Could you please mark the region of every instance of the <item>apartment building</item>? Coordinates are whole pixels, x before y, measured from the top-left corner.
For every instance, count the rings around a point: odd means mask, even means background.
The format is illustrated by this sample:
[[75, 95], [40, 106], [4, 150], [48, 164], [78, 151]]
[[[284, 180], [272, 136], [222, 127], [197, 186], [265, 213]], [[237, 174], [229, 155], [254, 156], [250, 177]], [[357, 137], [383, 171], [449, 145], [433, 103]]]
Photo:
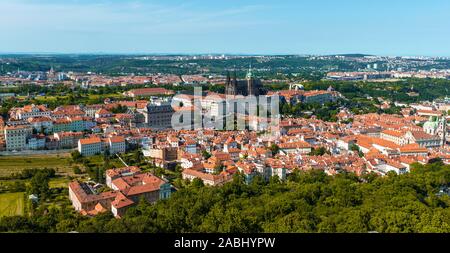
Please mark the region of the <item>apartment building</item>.
[[78, 150], [82, 156], [91, 156], [100, 154], [104, 152], [108, 149], [110, 154], [125, 153], [126, 151], [126, 142], [124, 136], [113, 136], [113, 137], [102, 139], [99, 137], [94, 137], [83, 139], [78, 140]]
[[33, 105], [27, 105], [23, 107], [18, 109], [15, 114], [15, 118], [21, 120], [27, 120], [28, 118], [35, 117], [47, 117], [51, 116], [51, 111], [46, 108], [45, 106], [41, 105], [37, 105], [31, 104]]
[[122, 136], [115, 136], [107, 139], [108, 143], [109, 149], [110, 154], [125, 153], [126, 149], [126, 145], [125, 138]]
[[92, 137], [90, 138], [84, 139], [80, 139], [78, 142], [78, 150], [82, 156], [89, 156], [96, 155], [102, 153], [103, 147], [103, 143], [100, 137]]
[[28, 125], [18, 125], [16, 126], [7, 126], [4, 128], [4, 132], [6, 145], [6, 150], [10, 151], [17, 150], [17, 151], [27, 149], [27, 141], [28, 137], [32, 134], [32, 127]]
[[47, 134], [53, 131], [53, 122], [51, 118], [49, 117], [32, 117], [27, 119], [28, 123], [30, 123], [33, 128], [36, 132], [42, 132]]
[[64, 148], [68, 149], [77, 147], [78, 143], [79, 140], [82, 139], [83, 135], [83, 133], [79, 132], [61, 132], [57, 133], [53, 133], [55, 134], [53, 135], [56, 140], [59, 141], [59, 148], [65, 149]]

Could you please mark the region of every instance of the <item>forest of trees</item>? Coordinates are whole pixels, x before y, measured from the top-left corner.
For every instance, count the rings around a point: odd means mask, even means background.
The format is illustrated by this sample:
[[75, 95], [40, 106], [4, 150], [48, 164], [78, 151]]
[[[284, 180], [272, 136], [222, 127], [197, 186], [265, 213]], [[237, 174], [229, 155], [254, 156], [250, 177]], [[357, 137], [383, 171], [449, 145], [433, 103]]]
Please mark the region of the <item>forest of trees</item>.
[[383, 233], [428, 232], [450, 232], [450, 197], [442, 189], [450, 186], [450, 167], [438, 160], [428, 165], [413, 164], [410, 173], [403, 175], [390, 174], [384, 178], [371, 174], [360, 177], [350, 174], [340, 174], [336, 176], [327, 176], [323, 171], [296, 172], [290, 176], [286, 182], [280, 182], [276, 177], [267, 182], [258, 177], [248, 186], [239, 175], [233, 181], [221, 187], [206, 187], [198, 180], [172, 194], [170, 198], [151, 205], [142, 200], [136, 207], [130, 209], [122, 219], [114, 219], [110, 213], [101, 214], [93, 218], [82, 217], [74, 212], [69, 204], [58, 207], [37, 207], [32, 216], [3, 217], [0, 221], [0, 232], [68, 232], [72, 231], [85, 232], [145, 232], [152, 233], [159, 232], [180, 233], [197, 232], [296, 232], [300, 233], [311, 232], [379, 232]]
[[115, 55], [49, 55], [45, 56], [27, 55], [0, 55], [0, 59], [4, 59], [10, 64], [2, 64], [3, 68], [0, 70], [0, 74], [16, 71], [19, 68], [24, 71], [47, 71], [52, 67], [57, 71], [92, 72], [113, 75], [127, 74], [131, 73], [138, 74], [156, 73], [187, 74], [202, 74], [206, 71], [210, 73], [222, 74], [225, 69], [236, 69], [239, 76], [244, 77], [250, 64], [256, 69], [262, 69], [261, 74], [268, 78], [274, 77], [279, 73], [297, 73], [309, 80], [319, 80], [323, 76], [323, 72], [331, 67], [338, 68], [343, 71], [351, 71], [365, 66], [365, 64], [354, 61], [346, 61], [333, 59], [323, 60], [313, 60], [303, 56], [283, 56], [260, 58], [262, 57], [249, 57], [225, 59], [193, 59], [180, 61], [176, 59], [157, 59], [145, 60], [137, 56], [135, 57]]
[[[424, 101], [431, 101], [437, 98], [442, 98], [446, 96], [450, 96], [450, 80], [442, 79], [417, 79], [411, 78], [393, 82], [365, 82], [361, 81], [357, 82], [341, 81], [312, 81], [305, 84], [305, 89], [313, 90], [316, 89], [324, 90], [331, 86], [336, 90], [340, 92], [348, 99], [352, 100], [365, 98], [367, 95], [374, 98], [381, 97], [393, 101], [409, 103]], [[419, 94], [418, 96], [409, 96], [408, 92], [415, 92]]]

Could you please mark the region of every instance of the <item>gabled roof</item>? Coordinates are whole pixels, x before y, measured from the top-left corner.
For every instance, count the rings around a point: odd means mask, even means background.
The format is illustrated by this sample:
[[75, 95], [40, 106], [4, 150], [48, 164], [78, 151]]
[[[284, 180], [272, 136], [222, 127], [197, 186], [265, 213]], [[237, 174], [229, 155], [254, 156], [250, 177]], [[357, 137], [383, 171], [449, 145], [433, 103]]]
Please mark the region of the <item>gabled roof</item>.
[[109, 111], [103, 108], [102, 108], [98, 110], [97, 109], [96, 114], [101, 115], [109, 115], [113, 114]]

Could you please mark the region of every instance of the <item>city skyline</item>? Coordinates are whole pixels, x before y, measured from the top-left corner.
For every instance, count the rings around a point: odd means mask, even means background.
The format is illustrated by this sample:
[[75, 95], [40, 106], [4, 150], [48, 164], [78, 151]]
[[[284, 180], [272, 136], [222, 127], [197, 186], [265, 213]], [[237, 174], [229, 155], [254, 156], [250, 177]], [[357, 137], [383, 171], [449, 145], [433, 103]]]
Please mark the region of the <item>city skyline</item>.
[[425, 3], [421, 1], [400, 1], [390, 2], [383, 0], [376, 3], [359, 3], [353, 0], [341, 1], [286, 1], [281, 5], [269, 0], [259, 1], [228, 1], [224, 3], [210, 3], [206, 1], [173, 1], [169, 3], [161, 1], [66, 1], [62, 3], [51, 0], [22, 0], [18, 1], [0, 0], [0, 8], [5, 12], [0, 18], [0, 32], [6, 35], [4, 40], [0, 41], [0, 53], [19, 53], [148, 54], [303, 54], [321, 55], [356, 53], [391, 56], [450, 56], [450, 36], [445, 31], [450, 23], [450, 19], [447, 14], [450, 9], [450, 3], [439, 0]]

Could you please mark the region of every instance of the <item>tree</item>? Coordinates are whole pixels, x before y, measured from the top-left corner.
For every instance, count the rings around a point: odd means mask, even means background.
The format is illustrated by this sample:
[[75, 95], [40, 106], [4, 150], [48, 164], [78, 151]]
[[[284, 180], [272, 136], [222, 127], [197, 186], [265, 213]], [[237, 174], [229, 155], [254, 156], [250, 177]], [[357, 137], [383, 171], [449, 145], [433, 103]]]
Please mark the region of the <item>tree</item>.
[[358, 146], [359, 145], [353, 144], [351, 144], [350, 149], [350, 150], [355, 152], [358, 153], [359, 156], [362, 157], [364, 156], [364, 154]]
[[205, 232], [231, 233], [246, 233], [257, 232], [257, 228], [252, 222], [248, 216], [244, 215], [241, 211], [234, 207], [224, 209], [219, 205], [215, 205], [208, 214], [205, 218], [203, 223], [200, 228]]
[[444, 164], [442, 158], [438, 158], [440, 157], [436, 158], [433, 158], [428, 161], [428, 164], [439, 164], [443, 165]]
[[81, 169], [77, 166], [76, 166], [74, 167], [73, 168], [73, 173], [79, 175], [77, 174], [82, 174], [82, 173]]
[[[375, 231], [383, 233], [398, 232], [425, 232], [450, 233], [450, 197], [438, 191], [443, 187], [447, 187], [450, 180], [450, 166], [437, 163], [423, 165], [418, 163], [411, 165], [411, 173], [401, 175], [389, 174], [383, 177], [372, 175], [358, 177], [351, 173], [328, 176], [323, 170], [295, 171], [288, 177], [288, 182], [281, 182], [274, 177], [268, 184], [261, 176], [255, 176], [250, 184], [246, 183], [243, 175], [237, 172], [231, 181], [219, 187], [203, 187], [203, 182], [196, 178], [189, 186], [178, 189], [169, 199], [150, 204], [142, 202], [130, 209], [120, 220], [116, 219], [108, 212], [89, 219], [76, 214], [71, 207], [56, 207], [47, 204], [38, 206], [35, 215], [22, 217], [8, 217], [0, 218], [0, 232], [67, 232], [71, 231], [88, 232], [155, 232], [178, 233], [201, 232], [252, 232], [256, 233], [289, 232], [325, 232], [329, 233], [342, 232], [350, 232], [365, 233], [369, 231]], [[33, 176], [33, 187], [37, 184], [38, 173]]]
[[226, 167], [222, 164], [220, 163], [216, 165], [214, 169], [214, 174], [216, 175], [220, 174], [224, 169]]
[[59, 233], [66, 233], [74, 231], [76, 231], [76, 229], [78, 225], [78, 223], [76, 219], [71, 218], [69, 219], [64, 219], [59, 222], [58, 223], [56, 226], [56, 231]]
[[211, 154], [205, 150], [203, 150], [202, 153], [203, 158], [205, 159], [209, 159], [211, 156]]
[[144, 163], [144, 157], [142, 151], [138, 149], [138, 150], [133, 151], [132, 156], [132, 163], [137, 163], [135, 164], [142, 165], [140, 164]]
[[26, 191], [26, 186], [24, 182], [20, 181], [14, 181], [14, 183], [7, 189], [11, 192], [22, 192]]
[[112, 113], [117, 114], [126, 113], [128, 111], [128, 107], [127, 106], [123, 106], [119, 104], [118, 106], [117, 106], [112, 109], [111, 110]]
[[309, 155], [314, 156], [322, 156], [330, 152], [327, 152], [326, 148], [322, 147], [320, 147], [316, 149], [313, 148]]
[[73, 161], [75, 162], [79, 162], [81, 161], [83, 157], [82, 156], [78, 150], [71, 152], [71, 156]]
[[193, 179], [191, 183], [191, 187], [198, 188], [204, 187], [204, 184], [202, 180], [198, 178], [194, 178], [196, 179]]
[[279, 147], [278, 145], [274, 143], [274, 144], [271, 145], [270, 148], [269, 148], [272, 153], [273, 157], [274, 156], [279, 153], [280, 148]]
[[353, 151], [359, 152], [360, 149], [359, 148], [356, 144], [351, 144], [349, 148], [352, 152]]
[[44, 199], [48, 196], [49, 192], [49, 175], [43, 172], [38, 172], [31, 178], [30, 185], [30, 193], [32, 194], [36, 194], [41, 198], [39, 199]]
[[269, 231], [273, 233], [287, 233], [291, 232], [298, 233], [310, 233], [315, 231], [316, 223], [316, 218], [309, 212], [302, 213], [298, 212], [293, 212], [285, 216], [278, 218], [272, 222], [264, 225], [264, 231]]

